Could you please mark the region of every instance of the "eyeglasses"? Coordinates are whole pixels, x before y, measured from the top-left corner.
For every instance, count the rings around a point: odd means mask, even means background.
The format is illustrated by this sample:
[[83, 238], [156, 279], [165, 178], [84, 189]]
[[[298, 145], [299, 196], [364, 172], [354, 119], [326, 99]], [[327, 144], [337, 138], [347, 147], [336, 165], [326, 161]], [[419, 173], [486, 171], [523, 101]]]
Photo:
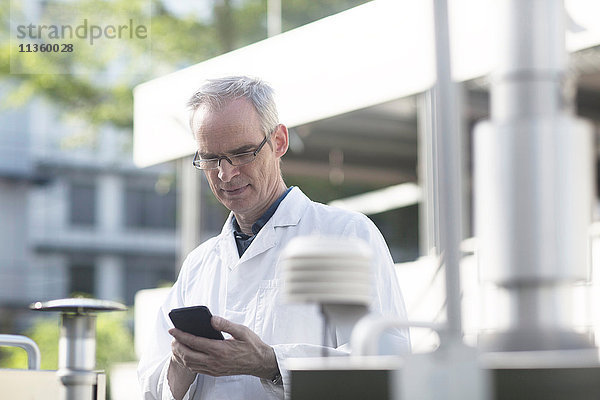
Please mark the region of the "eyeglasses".
[[252, 162], [263, 147], [274, 131], [267, 135], [254, 151], [250, 152], [245, 152], [229, 156], [220, 156], [216, 158], [208, 159], [201, 159], [197, 150], [192, 162], [195, 168], [202, 170], [218, 169], [222, 160], [226, 160], [231, 166], [241, 166]]

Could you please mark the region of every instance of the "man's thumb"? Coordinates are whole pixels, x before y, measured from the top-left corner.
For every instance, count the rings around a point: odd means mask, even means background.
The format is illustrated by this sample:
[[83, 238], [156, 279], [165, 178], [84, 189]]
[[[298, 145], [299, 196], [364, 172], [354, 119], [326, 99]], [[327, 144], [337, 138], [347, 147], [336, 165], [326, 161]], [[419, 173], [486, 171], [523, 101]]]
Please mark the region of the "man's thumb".
[[243, 325], [236, 324], [224, 318], [217, 316], [213, 316], [211, 322], [212, 326], [217, 330], [222, 331], [228, 333], [233, 337], [237, 339], [241, 339], [245, 338], [245, 330]]

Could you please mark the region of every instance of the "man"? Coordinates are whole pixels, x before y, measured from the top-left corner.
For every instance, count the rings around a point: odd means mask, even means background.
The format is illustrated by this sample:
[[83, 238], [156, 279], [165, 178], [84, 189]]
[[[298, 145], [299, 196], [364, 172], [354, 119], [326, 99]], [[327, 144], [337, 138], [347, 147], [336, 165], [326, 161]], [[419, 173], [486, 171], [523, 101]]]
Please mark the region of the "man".
[[[393, 268], [393, 263], [384, 240], [374, 224], [362, 214], [345, 211], [310, 201], [297, 187], [287, 188], [280, 171], [280, 160], [288, 148], [288, 130], [279, 122], [271, 88], [259, 80], [246, 77], [229, 77], [209, 81], [189, 100], [192, 113], [190, 123], [198, 147], [193, 166], [203, 170], [215, 197], [232, 212], [219, 235], [203, 243], [189, 254], [183, 265], [178, 279], [160, 310], [152, 343], [140, 362], [138, 372], [145, 399], [282, 399], [289, 379], [284, 362], [289, 357], [320, 356], [322, 351], [321, 316], [316, 305], [285, 304], [281, 297], [281, 268], [278, 263], [281, 251], [293, 237], [314, 234], [361, 238], [367, 242], [374, 254], [375, 290], [371, 312], [406, 318], [403, 301]], [[213, 340], [194, 336], [173, 328], [168, 317], [170, 309], [193, 305], [207, 305], [214, 315], [212, 323], [215, 329], [225, 332], [226, 340]], [[348, 354], [348, 339], [336, 331], [330, 335], [329, 354]], [[407, 331], [398, 330], [395, 337], [406, 352], [410, 346]]]

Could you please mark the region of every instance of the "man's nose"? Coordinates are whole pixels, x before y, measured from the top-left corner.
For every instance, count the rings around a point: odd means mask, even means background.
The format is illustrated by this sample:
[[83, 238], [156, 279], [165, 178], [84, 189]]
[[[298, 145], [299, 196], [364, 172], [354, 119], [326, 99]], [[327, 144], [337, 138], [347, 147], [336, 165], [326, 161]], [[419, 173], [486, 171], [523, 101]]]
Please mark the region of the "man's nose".
[[218, 167], [219, 171], [218, 176], [220, 180], [224, 182], [228, 182], [235, 176], [239, 174], [238, 168], [232, 165], [225, 159], [221, 159]]

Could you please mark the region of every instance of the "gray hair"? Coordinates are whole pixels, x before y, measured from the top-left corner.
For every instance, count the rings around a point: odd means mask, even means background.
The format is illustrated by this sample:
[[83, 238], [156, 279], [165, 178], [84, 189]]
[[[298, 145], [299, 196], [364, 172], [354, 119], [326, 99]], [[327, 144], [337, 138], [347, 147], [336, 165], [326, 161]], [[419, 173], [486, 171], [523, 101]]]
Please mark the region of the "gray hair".
[[246, 76], [232, 76], [221, 78], [208, 80], [202, 87], [195, 92], [188, 102], [188, 106], [192, 112], [192, 118], [195, 111], [203, 105], [214, 111], [220, 109], [231, 101], [241, 98], [244, 98], [252, 103], [259, 116], [261, 128], [266, 136], [273, 131], [279, 122], [278, 113], [273, 97], [273, 88], [260, 79]]

